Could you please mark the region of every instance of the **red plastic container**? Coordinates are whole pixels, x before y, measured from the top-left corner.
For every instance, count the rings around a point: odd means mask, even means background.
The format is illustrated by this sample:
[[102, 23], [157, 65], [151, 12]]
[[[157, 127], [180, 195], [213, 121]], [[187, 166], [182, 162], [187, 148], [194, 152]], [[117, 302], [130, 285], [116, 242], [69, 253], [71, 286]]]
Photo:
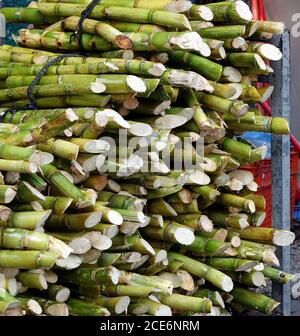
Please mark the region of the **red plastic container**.
[[[271, 175], [272, 177], [271, 168], [271, 159], [267, 160], [262, 160], [261, 162], [244, 166], [240, 168], [245, 170], [250, 171], [254, 174], [255, 180], [259, 187], [257, 194], [265, 197], [267, 206], [265, 210], [266, 214], [266, 218], [262, 226], [265, 227], [272, 227], [272, 190]], [[291, 148], [291, 161], [290, 165], [291, 169], [290, 190], [290, 205], [291, 221], [292, 223], [295, 203], [298, 190], [298, 182], [299, 160], [299, 155], [297, 151], [293, 148]]]

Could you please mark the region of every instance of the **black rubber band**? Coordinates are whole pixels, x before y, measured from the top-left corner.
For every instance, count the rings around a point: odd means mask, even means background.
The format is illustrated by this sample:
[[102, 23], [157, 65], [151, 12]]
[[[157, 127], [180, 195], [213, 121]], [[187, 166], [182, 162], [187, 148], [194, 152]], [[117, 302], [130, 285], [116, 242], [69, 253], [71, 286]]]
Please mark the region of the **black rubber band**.
[[83, 25], [84, 21], [85, 21], [96, 6], [97, 5], [102, 1], [100, 0], [93, 0], [86, 8], [81, 14], [78, 25], [76, 30], [71, 36], [71, 41], [73, 37], [74, 38], [77, 40], [80, 50], [80, 51], [84, 52], [85, 50], [82, 39], [83, 31]]
[[35, 97], [33, 93], [34, 87], [39, 83], [43, 76], [47, 73], [48, 69], [52, 66], [54, 66], [61, 61], [66, 58], [73, 57], [82, 57], [82, 55], [76, 54], [63, 54], [53, 59], [44, 65], [43, 67], [36, 76], [29, 86], [27, 90], [27, 95], [29, 102], [30, 103], [23, 107], [10, 108], [0, 114], [0, 121], [4, 121], [3, 120], [8, 113], [14, 113], [23, 110], [35, 110], [39, 109], [36, 105], [36, 101]]

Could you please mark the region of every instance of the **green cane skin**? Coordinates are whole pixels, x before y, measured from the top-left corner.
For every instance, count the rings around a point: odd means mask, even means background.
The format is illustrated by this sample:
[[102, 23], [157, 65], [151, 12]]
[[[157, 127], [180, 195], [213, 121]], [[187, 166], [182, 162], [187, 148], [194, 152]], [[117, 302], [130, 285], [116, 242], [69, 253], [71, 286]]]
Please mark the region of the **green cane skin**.
[[47, 182], [38, 175], [33, 173], [29, 174], [22, 174], [21, 176], [22, 180], [23, 180], [29, 183], [29, 184], [35, 188], [39, 191], [43, 191], [45, 190], [47, 186]]
[[37, 148], [43, 151], [54, 154], [55, 155], [68, 160], [76, 160], [79, 152], [79, 146], [68, 141], [66, 141], [58, 139], [49, 139], [46, 143], [37, 145]]
[[219, 255], [217, 254], [226, 250], [231, 246], [230, 243], [226, 243], [218, 240], [215, 240], [200, 236], [201, 235], [196, 235], [195, 238], [194, 242], [190, 245], [186, 247], [188, 251], [194, 252], [194, 253], [198, 255], [209, 256], [214, 256]]
[[199, 223], [202, 215], [200, 214], [202, 213], [192, 213], [190, 214], [180, 214], [177, 216], [176, 217], [176, 221], [179, 223], [189, 227], [197, 231], [199, 230]]
[[159, 298], [162, 303], [168, 306], [173, 309], [176, 309], [184, 311], [189, 311], [207, 313], [211, 312], [212, 304], [212, 303], [209, 299], [205, 298], [199, 298], [188, 296], [177, 294], [173, 294], [168, 296], [166, 295], [158, 295]]
[[249, 68], [260, 69], [258, 64], [255, 58], [256, 53], [229, 53], [227, 57], [228, 62], [234, 66], [239, 67], [244, 67]]
[[277, 269], [267, 266], [265, 266], [263, 271], [262, 271], [265, 277], [271, 279], [272, 282], [278, 283], [283, 285], [293, 280], [295, 276], [291, 274], [283, 272]]
[[25, 249], [43, 251], [48, 251], [51, 239], [48, 235], [38, 232], [33, 232], [28, 230], [7, 228], [5, 229], [2, 228], [0, 232], [1, 238], [1, 247], [5, 249], [16, 249], [21, 250]]
[[101, 294], [109, 296], [115, 296], [113, 297], [120, 296], [125, 296], [134, 297], [147, 298], [151, 293], [151, 292], [155, 291], [155, 288], [151, 287], [143, 286], [138, 286], [132, 285], [134, 286], [128, 285], [104, 285], [106, 286], [101, 286], [100, 290]]
[[187, 204], [179, 203], [178, 202], [174, 203], [172, 201], [171, 205], [175, 210], [178, 214], [188, 214], [197, 213], [199, 210], [198, 203], [196, 199], [194, 199], [191, 203]]
[[38, 57], [43, 56], [45, 56], [43, 54], [39, 54], [37, 51], [36, 54], [24, 54], [7, 51], [1, 51], [0, 49], [0, 60], [2, 61], [11, 62], [15, 62], [21, 65], [24, 63], [25, 64], [33, 64], [35, 59]]
[[3, 144], [1, 144], [0, 147], [0, 156], [2, 159], [13, 160], [21, 160], [26, 161], [30, 160], [31, 156], [36, 152], [34, 149], [28, 148], [19, 147], [15, 146], [11, 146]]
[[0, 48], [0, 50], [2, 50], [10, 52], [20, 52], [24, 54], [34, 54], [52, 56], [56, 54], [54, 53], [53, 53], [45, 51], [41, 51], [34, 49], [26, 48], [22, 48], [18, 46], [6, 45], [2, 45]]
[[9, 294], [7, 291], [1, 288], [0, 291], [0, 312], [1, 314], [5, 313], [7, 309], [13, 306], [13, 307], [17, 307], [20, 306], [20, 305], [17, 299]]
[[[107, 23], [96, 21], [97, 20], [86, 19], [83, 24], [83, 30], [92, 34], [97, 34], [103, 37], [107, 41], [111, 43], [117, 47], [121, 49], [132, 49], [132, 41], [121, 32], [112, 26]], [[78, 25], [79, 21], [79, 17], [74, 17], [68, 18], [62, 22], [62, 28], [68, 29], [68, 21], [72, 21]]]
[[42, 167], [42, 172], [45, 178], [62, 193], [63, 196], [71, 198], [75, 201], [79, 203], [83, 201], [85, 197], [84, 193], [81, 191], [68, 180], [65, 176], [61, 174], [61, 172], [51, 165], [46, 165]]
[[[60, 62], [61, 65], [53, 66], [49, 68], [46, 74], [50, 75], [83, 74], [90, 74], [115, 73], [126, 73], [138, 75], [157, 76], [154, 70], [156, 67], [156, 63], [148, 61], [132, 60], [113, 58], [74, 58], [70, 57]], [[0, 69], [0, 77], [4, 79], [10, 76], [32, 76], [37, 75], [43, 66], [37, 65], [33, 65], [25, 68], [13, 67], [8, 68], [6, 67]], [[161, 71], [158, 72], [160, 76], [166, 69], [160, 64]], [[105, 63], [114, 64], [113, 68]], [[81, 62], [85, 61], [87, 63], [78, 63]]]
[[193, 296], [201, 298], [207, 298], [211, 301], [213, 305], [219, 307], [224, 308], [224, 303], [220, 302], [219, 296], [219, 292], [213, 291], [211, 291], [207, 289], [200, 289], [193, 293]]
[[23, 286], [34, 289], [43, 290], [45, 290], [46, 289], [44, 285], [40, 279], [43, 275], [40, 273], [36, 272], [32, 272], [28, 271], [30, 272], [22, 272], [17, 276], [17, 280], [23, 284]]
[[[180, 30], [191, 30], [191, 28], [188, 19], [182, 14], [173, 13], [169, 12], [139, 8], [113, 7], [108, 7], [104, 5], [97, 5], [89, 16], [89, 18], [102, 19], [108, 19], [133, 22], [156, 24], [172, 28], [176, 28]], [[85, 9], [85, 5], [63, 4], [48, 4], [38, 3], [38, 8], [43, 15], [48, 16], [63, 16], [67, 17], [72, 16], [79, 16]]]
[[208, 213], [209, 218], [217, 225], [223, 227], [228, 227], [233, 229], [237, 229], [237, 230], [241, 229], [241, 226], [239, 222], [242, 217], [237, 214], [231, 215], [228, 213], [219, 211], [212, 211]]
[[175, 222], [167, 221], [165, 221], [163, 227], [161, 228], [147, 227], [142, 230], [143, 235], [146, 237], [158, 240], [174, 242], [177, 242], [176, 238], [174, 234], [176, 231], [176, 229], [190, 229], [186, 226], [182, 225]]
[[[107, 6], [115, 6], [133, 8], [141, 8], [152, 9], [163, 10], [167, 9], [168, 5], [172, 4], [175, 1], [169, 0], [155, 0], [150, 3], [146, 0], [140, 0], [136, 1], [130, 0], [104, 0], [100, 3]], [[45, 1], [41, 1], [39, 2], [58, 3], [65, 3], [82, 4], [87, 5], [91, 3], [91, 0], [47, 0]]]
[[[63, 84], [65, 85], [50, 85], [36, 86], [33, 91], [34, 95], [37, 97], [68, 96], [89, 94], [93, 94], [94, 92], [92, 88], [83, 84], [81, 85]], [[0, 90], [0, 101], [5, 102], [15, 100], [19, 100], [23, 99], [27, 97], [26, 93], [28, 89], [28, 86], [24, 86], [22, 87], [18, 87], [2, 90]]]
[[65, 213], [66, 211], [70, 206], [74, 199], [65, 197], [60, 197], [46, 196], [44, 201], [39, 201], [39, 203], [42, 207], [43, 209], [48, 210], [52, 210], [52, 213], [57, 215], [61, 215]]
[[[133, 51], [164, 51], [169, 52], [186, 50], [198, 53], [200, 52], [195, 46], [182, 46], [181, 44], [177, 43], [175, 39], [185, 38], [196, 38], [197, 33], [183, 32], [159, 32], [155, 33], [124, 33], [133, 43]], [[21, 30], [17, 38], [18, 44], [27, 47], [43, 48], [51, 50], [71, 50], [75, 51], [79, 49], [78, 43], [75, 41], [69, 41], [73, 33], [57, 32], [45, 32], [38, 30], [31, 31], [27, 30]], [[108, 51], [115, 48], [114, 46], [101, 37], [87, 33], [83, 33], [83, 44], [85, 48], [90, 51]], [[201, 64], [205, 63], [207, 65], [213, 65], [213, 69], [220, 70], [221, 66], [216, 66], [215, 63], [208, 61], [205, 58], [200, 60], [196, 59], [198, 64], [201, 60]], [[56, 40], [61, 40], [61, 44], [55, 46]], [[216, 80], [214, 77], [209, 79]], [[169, 42], [173, 40], [173, 44]]]
[[[83, 95], [73, 96], [53, 97], [44, 97], [36, 99], [36, 106], [42, 109], [47, 108], [55, 108], [70, 107], [74, 106], [79, 107], [87, 107], [85, 106], [94, 107], [104, 107], [108, 102], [111, 98], [111, 95], [87, 94]], [[30, 100], [18, 100], [18, 101], [2, 104], [2, 106], [8, 108], [12, 107], [17, 108], [25, 108], [28, 104]], [[15, 138], [11, 136], [9, 140], [8, 144], [23, 144], [22, 140], [27, 134], [25, 135], [20, 132], [19, 136]], [[39, 142], [45, 141], [49, 138], [56, 136], [52, 135], [53, 136], [43, 137]], [[62, 130], [69, 128], [64, 126]], [[2, 137], [0, 141], [5, 141]]]
[[33, 269], [40, 268], [51, 269], [57, 261], [58, 255], [57, 253], [45, 251], [46, 252], [34, 251], [22, 251], [0, 250], [0, 267], [18, 268], [27, 269]]
[[270, 257], [266, 254], [266, 252], [271, 251], [275, 251], [275, 249], [273, 246], [244, 240], [241, 240], [241, 244], [237, 249], [238, 255], [236, 255], [240, 258], [246, 258], [252, 260], [259, 261], [268, 262], [273, 265], [277, 264], [278, 262], [276, 259], [275, 261], [273, 256], [270, 261]]
[[101, 21], [109, 24], [115, 28], [122, 32], [149, 33], [162, 32], [167, 30], [166, 27], [161, 26], [152, 24], [144, 24], [131, 22], [113, 21]]
[[[6, 137], [0, 136], [1, 142], [5, 144], [12, 145], [26, 145], [28, 146], [40, 142], [44, 142], [51, 138], [55, 137], [65, 130], [71, 126], [76, 122], [76, 118], [70, 118], [68, 115], [68, 111], [66, 111], [60, 115], [49, 120], [48, 122], [41, 125], [31, 125], [36, 128], [27, 130], [23, 130], [17, 133]], [[15, 106], [20, 104], [21, 106], [26, 105], [26, 101], [20, 101], [16, 102], [7, 103], [9, 105]], [[57, 99], [60, 100], [59, 96]]]
[[170, 54], [171, 58], [175, 63], [182, 64], [186, 65], [206, 78], [213, 81], [218, 81], [221, 77], [223, 70], [222, 66], [214, 62], [196, 54], [188, 52], [181, 51], [177, 51]]
[[[86, 92], [82, 91], [80, 85], [87, 86], [92, 85], [95, 81], [99, 81], [100, 83], [104, 84], [106, 93], [126, 93], [133, 92], [130, 88], [127, 83], [128, 75], [122, 75], [104, 74], [99, 77], [95, 75], [73, 75], [49, 76], [45, 76], [40, 80], [38, 88], [44, 85], [49, 89], [52, 87], [51, 84], [56, 85], [63, 84], [67, 85], [69, 92], [72, 93], [72, 87], [69, 88], [70, 84], [74, 85], [74, 94], [78, 95], [92, 93], [93, 91], [88, 88]], [[34, 77], [28, 76], [24, 77], [18, 76], [8, 77], [6, 83], [9, 88], [25, 87], [31, 83]], [[60, 91], [55, 91], [49, 92], [49, 96], [53, 96], [57, 95]], [[80, 88], [76, 94], [76, 85]], [[56, 90], [60, 90], [60, 86], [58, 86]]]
[[138, 235], [127, 236], [117, 235], [112, 240], [112, 247], [109, 251], [114, 251], [114, 247], [119, 251], [135, 251], [140, 253], [149, 255], [150, 254], [155, 254], [154, 250], [150, 252], [144, 245], [144, 240]]
[[235, 287], [231, 293], [233, 296], [233, 300], [238, 303], [243, 305], [249, 308], [254, 309], [266, 314], [270, 314], [280, 303], [262, 294], [256, 293], [243, 288]]
[[250, 260], [246, 260], [237, 258], [227, 258], [215, 257], [217, 258], [213, 258], [207, 259], [208, 264], [217, 269], [224, 271], [237, 271], [242, 267], [248, 269], [252, 268], [257, 265], [258, 265], [258, 262]]
[[98, 306], [102, 306], [106, 308], [112, 313], [117, 314], [116, 308], [120, 300], [120, 299], [125, 298], [129, 299], [129, 303], [130, 302], [130, 298], [125, 296], [116, 297], [112, 298], [103, 296], [99, 296], [96, 298], [94, 298], [90, 300], [91, 302], [92, 303]]
[[181, 268], [192, 274], [198, 277], [203, 278], [210, 282], [217, 287], [221, 289], [223, 289], [222, 279], [223, 280], [224, 279], [229, 280], [229, 284], [232, 281], [228, 279], [228, 276], [217, 270], [200, 262], [190, 258], [174, 252], [169, 252], [168, 255], [169, 260], [174, 260], [181, 261], [184, 263]]
[[71, 316], [109, 316], [110, 314], [108, 310], [106, 308], [98, 306], [82, 300], [76, 299], [68, 299], [67, 303], [70, 313]]
[[113, 267], [108, 267], [104, 268], [99, 268], [81, 269], [77, 269], [73, 271], [63, 272], [60, 273], [59, 278], [63, 282], [77, 285], [81, 284], [86, 286], [95, 285], [108, 285], [113, 284], [117, 280], [113, 278], [113, 273], [120, 273]]
[[204, 38], [209, 38], [213, 39], [222, 40], [230, 38], [242, 37], [245, 35], [246, 31], [246, 26], [242, 25], [231, 25], [233, 26], [227, 25], [229, 26], [221, 26], [202, 29], [198, 29], [197, 32]]
[[135, 299], [131, 299], [131, 302], [128, 308], [128, 311], [133, 314], [135, 315], [139, 315], [136, 313], [142, 310], [147, 310], [147, 314], [151, 316], [157, 316], [157, 312], [162, 305], [162, 304], [146, 298], [138, 298], [140, 299], [133, 298]]
[[101, 219], [101, 214], [97, 212], [91, 212], [93, 213], [71, 214], [55, 215], [51, 215], [46, 224], [45, 227], [50, 230], [60, 230], [65, 231], [63, 230], [72, 231], [81, 231], [86, 229], [85, 222], [91, 215], [99, 215], [99, 222]]
[[8, 160], [0, 159], [0, 170], [3, 171], [17, 172], [24, 173], [31, 173], [36, 172], [37, 169], [34, 169], [34, 167], [38, 168], [37, 167], [36, 165], [29, 163], [25, 161], [17, 160], [19, 161], [13, 160]]
[[250, 22], [252, 18], [248, 20], [241, 18], [237, 11], [235, 9], [236, 4], [230, 1], [224, 1], [222, 2], [207, 4], [207, 7], [211, 9], [213, 13], [214, 17], [213, 20], [217, 22], [227, 22], [240, 24], [242, 23], [246, 23]]
[[205, 186], [192, 186], [191, 189], [193, 191], [204, 198], [208, 199], [212, 201], [214, 201], [220, 194], [212, 185], [209, 185]]
[[[245, 198], [253, 201], [255, 204], [257, 211], [263, 211], [265, 210], [267, 205], [266, 200], [264, 196], [251, 194], [250, 195], [246, 195]], [[268, 231], [267, 229], [264, 233], [268, 233]], [[263, 236], [263, 232], [262, 230], [261, 233]]]
[[57, 294], [62, 290], [67, 290], [69, 289], [61, 285], [51, 284], [49, 284], [48, 287], [47, 291], [47, 295], [51, 300], [55, 301], [62, 302], [62, 300], [60, 301], [57, 300]]
[[[45, 110], [38, 110], [18, 111], [15, 113], [9, 113], [8, 112], [4, 119], [5, 123], [9, 122], [15, 124], [29, 123], [30, 124], [43, 124], [48, 121], [65, 113], [66, 109], [49, 109]], [[82, 121], [81, 119], [78, 120]]]
[[34, 8], [16, 8], [10, 7], [12, 8], [2, 8], [0, 12], [0, 13], [4, 15], [7, 22], [10, 23], [28, 23], [40, 25], [50, 24], [54, 23], [59, 19], [55, 17], [47, 17], [43, 16], [39, 10]]
[[235, 115], [233, 116], [239, 117], [248, 112], [249, 108], [249, 106], [242, 101], [232, 101], [224, 98], [209, 94], [202, 94], [202, 93], [196, 95], [200, 102], [201, 102], [208, 107], [221, 113], [225, 113]]
[[234, 122], [230, 121], [228, 124], [228, 128], [238, 131], [253, 131], [270, 133], [277, 134], [285, 135], [290, 133], [290, 130], [288, 124], [286, 120], [282, 118], [271, 118], [263, 116], [255, 116], [255, 119], [253, 120], [253, 124], [248, 122], [242, 123], [245, 121], [241, 121], [241, 123]]
[[129, 285], [150, 287], [156, 289], [156, 291], [169, 295], [172, 290], [173, 287], [171, 282], [170, 281], [164, 280], [157, 276], [146, 276], [135, 273], [130, 273], [125, 271], [121, 271], [120, 284], [125, 284]]
[[251, 146], [248, 145], [244, 143], [229, 138], [226, 138], [222, 139], [222, 146], [224, 150], [232, 154], [234, 158], [238, 159], [236, 160], [242, 159], [246, 161], [249, 161], [251, 156]]
[[253, 271], [251, 272], [226, 272], [227, 275], [231, 277], [233, 281], [237, 282], [251, 288], [255, 288], [259, 287], [253, 282], [253, 274], [258, 272]]

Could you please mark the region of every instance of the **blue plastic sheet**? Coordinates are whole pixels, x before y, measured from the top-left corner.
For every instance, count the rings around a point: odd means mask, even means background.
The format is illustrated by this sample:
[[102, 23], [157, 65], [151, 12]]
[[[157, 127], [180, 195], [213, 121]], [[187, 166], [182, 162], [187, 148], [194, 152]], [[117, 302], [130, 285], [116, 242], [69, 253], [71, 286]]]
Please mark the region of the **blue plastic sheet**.
[[259, 147], [263, 145], [266, 145], [268, 149], [267, 152], [265, 159], [270, 159], [271, 157], [271, 134], [267, 133], [253, 132], [246, 132], [240, 137], [246, 140], [250, 143], [256, 147]]

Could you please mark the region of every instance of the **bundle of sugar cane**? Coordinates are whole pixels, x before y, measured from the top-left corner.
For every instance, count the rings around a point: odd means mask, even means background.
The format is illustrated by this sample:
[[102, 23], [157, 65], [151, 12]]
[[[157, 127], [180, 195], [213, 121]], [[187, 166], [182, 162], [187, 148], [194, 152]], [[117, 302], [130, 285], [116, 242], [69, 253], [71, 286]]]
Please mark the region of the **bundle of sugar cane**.
[[[83, 24], [82, 44], [73, 33], [77, 31], [81, 13], [92, 0], [41, 0], [23, 8], [1, 8], [1, 12], [9, 23], [30, 23], [34, 27], [22, 30], [14, 37], [17, 46], [0, 46], [0, 315], [49, 315], [53, 316], [82, 315], [104, 316], [111, 315], [226, 315], [237, 307], [271, 313], [280, 303], [254, 290], [266, 285], [266, 278], [284, 285], [294, 277], [279, 270], [279, 263], [275, 254], [276, 246], [286, 246], [294, 241], [294, 233], [262, 227], [266, 214], [266, 203], [263, 197], [255, 194], [258, 188], [252, 173], [239, 169], [245, 164], [261, 161], [266, 155], [266, 147], [255, 148], [238, 137], [245, 131], [251, 131], [290, 134], [287, 120], [264, 116], [250, 105], [268, 100], [274, 87], [256, 87], [259, 76], [273, 73], [269, 61], [279, 61], [282, 56], [278, 48], [261, 40], [283, 32], [284, 27], [282, 23], [253, 21], [251, 11], [243, 1], [227, 1], [199, 5], [183, 0], [104, 0], [92, 10]], [[29, 93], [34, 96], [35, 109], [28, 109]], [[42, 70], [44, 75], [35, 80]]]

